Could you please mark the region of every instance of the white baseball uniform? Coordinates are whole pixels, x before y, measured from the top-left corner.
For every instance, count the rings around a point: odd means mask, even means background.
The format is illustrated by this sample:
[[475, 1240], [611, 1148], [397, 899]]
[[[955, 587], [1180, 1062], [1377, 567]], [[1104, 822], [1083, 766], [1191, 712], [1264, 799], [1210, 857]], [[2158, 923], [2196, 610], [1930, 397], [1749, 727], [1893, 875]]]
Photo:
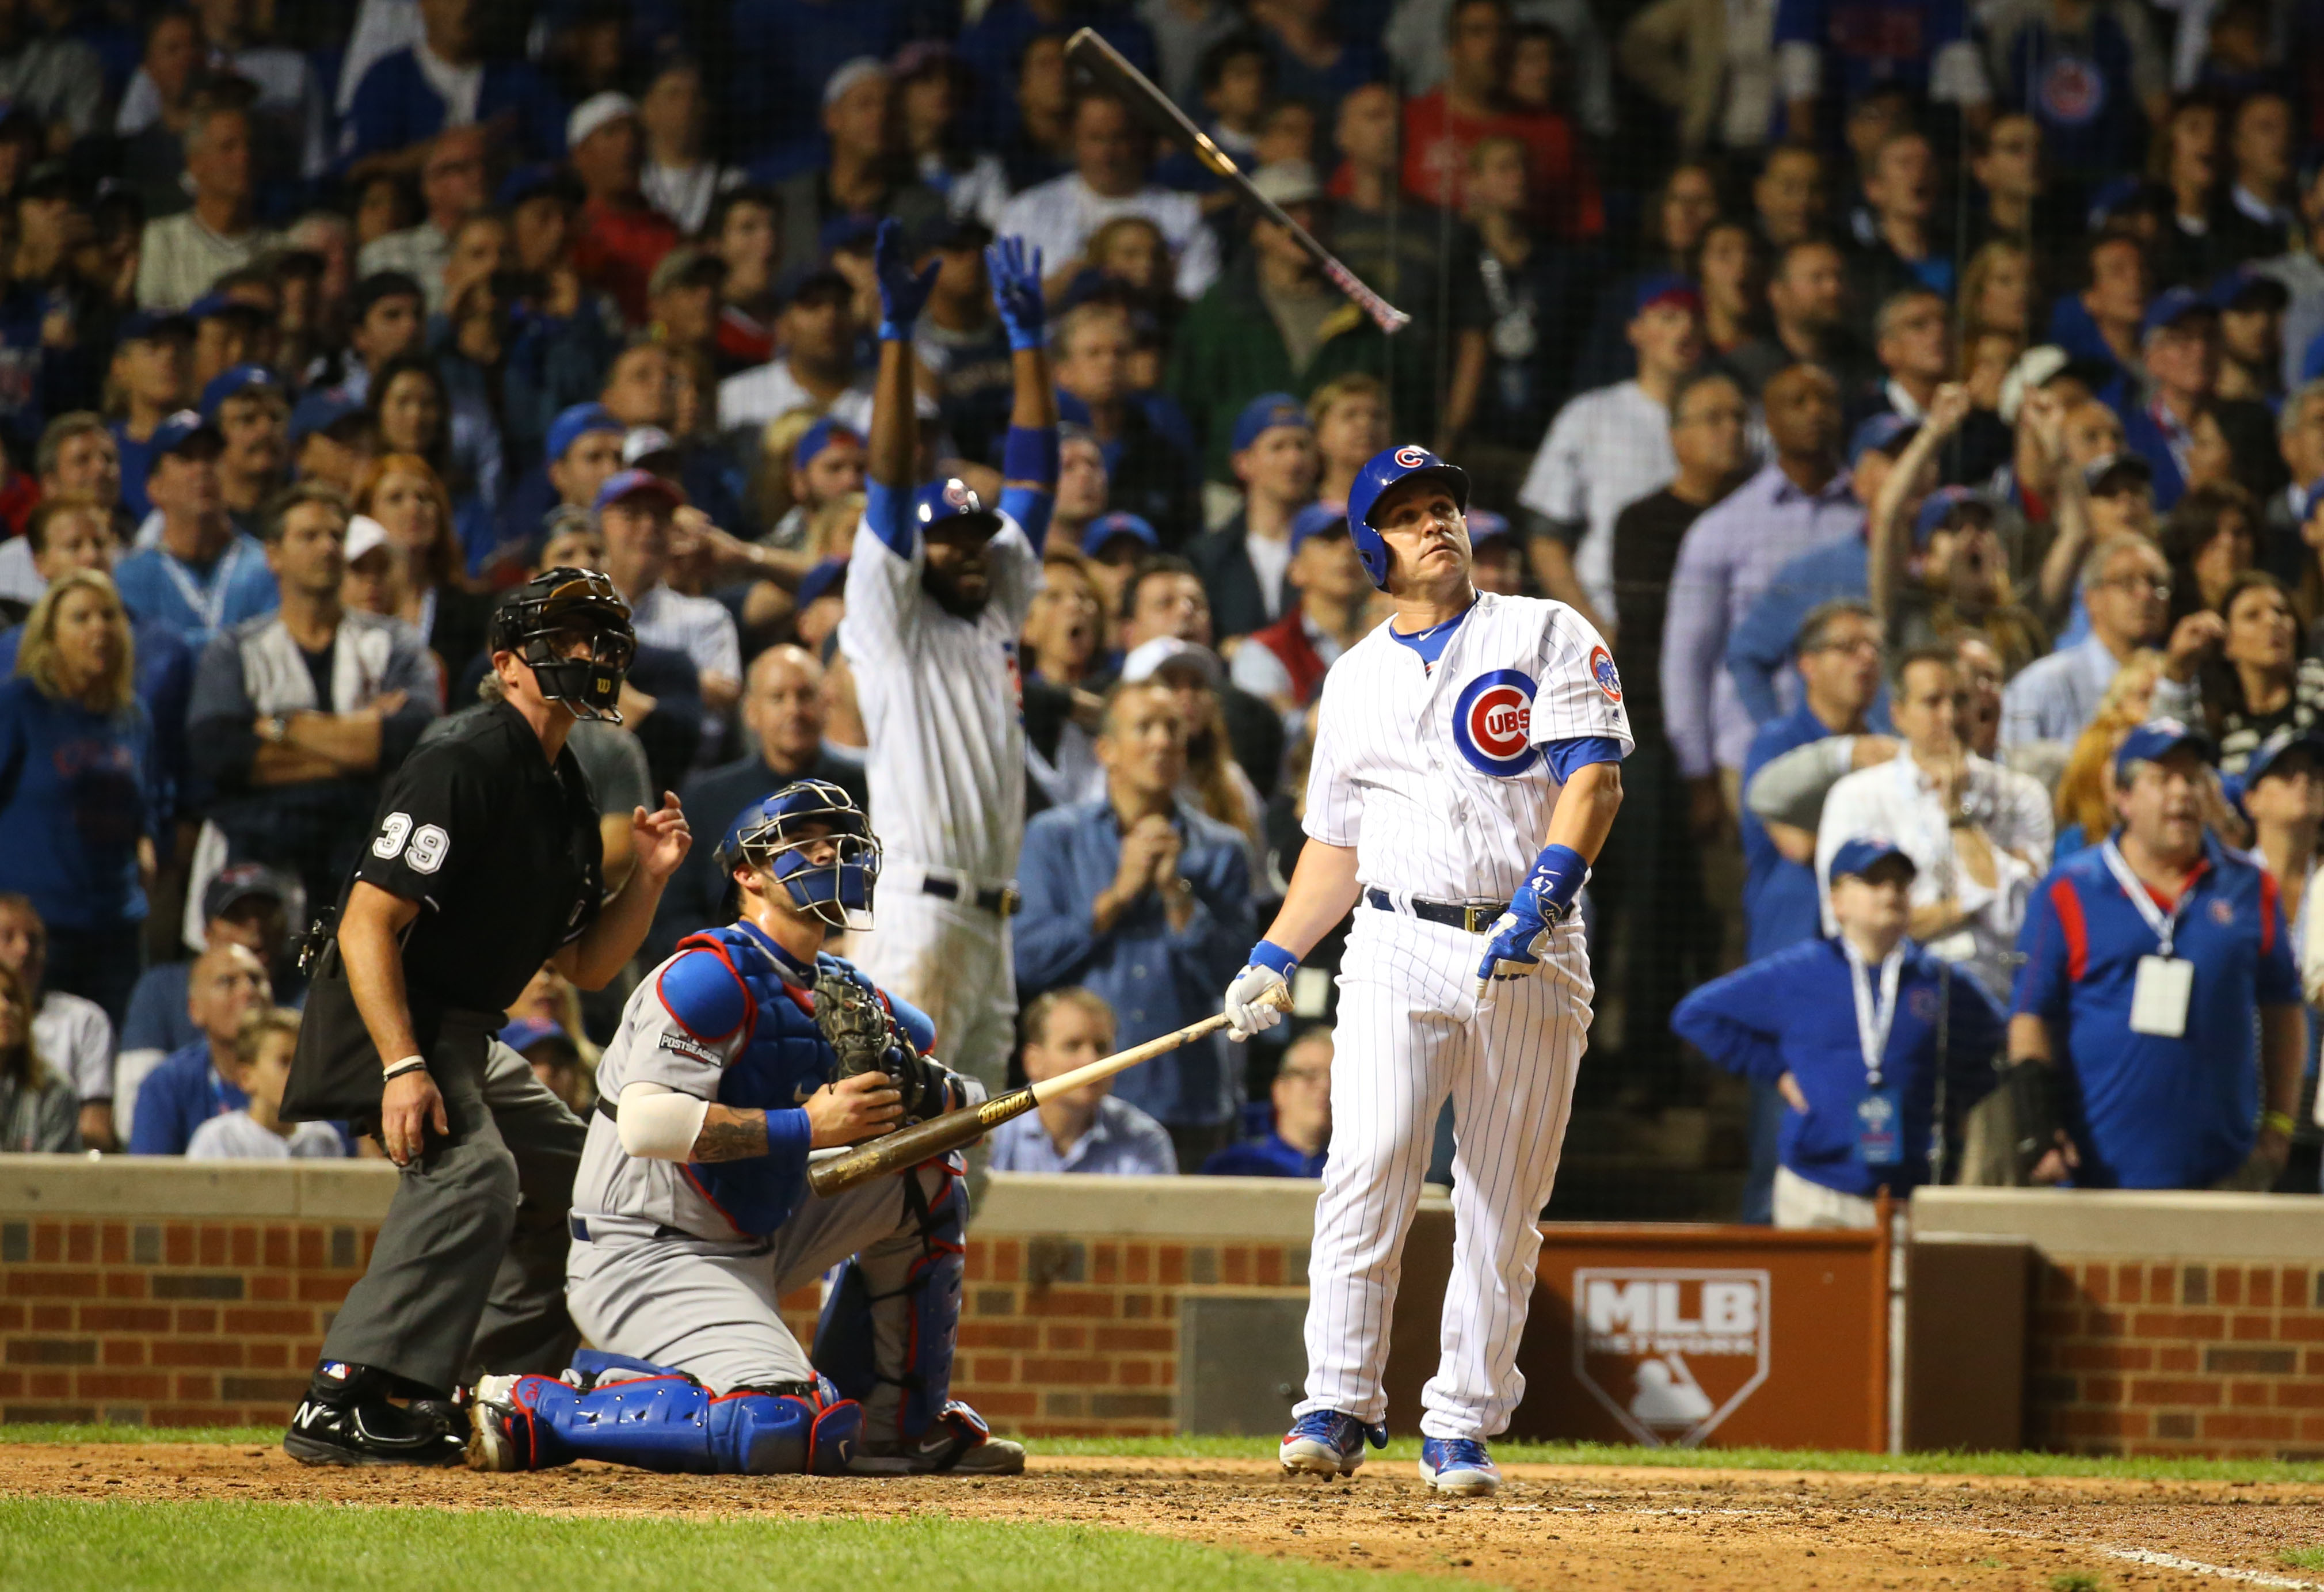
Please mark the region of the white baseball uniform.
[[[1554, 931], [1537, 973], [1496, 984], [1481, 1008], [1472, 989], [1491, 921], [1532, 869], [1563, 785], [1553, 761], [1564, 742], [1609, 740], [1626, 756], [1634, 747], [1610, 652], [1591, 627], [1557, 602], [1481, 594], [1431, 665], [1382, 625], [1347, 652], [1325, 676], [1304, 826], [1315, 841], [1357, 850], [1360, 895], [1342, 964], [1332, 1093], [1334, 1127], [1311, 1253], [1305, 1397], [1294, 1414], [1336, 1409], [1372, 1424], [1385, 1417], [1384, 1369], [1401, 1258], [1443, 1101], [1451, 1095], [1459, 1139], [1454, 1168], [1455, 1251], [1443, 1308], [1440, 1369], [1424, 1390], [1423, 1432], [1434, 1437], [1488, 1438], [1503, 1431], [1524, 1390], [1515, 1365], [1540, 1245], [1536, 1221], [1551, 1192], [1593, 996], [1583, 930], [1573, 917]], [[1477, 933], [1407, 915], [1413, 901], [1485, 905]]]
[[[1007, 921], [974, 903], [977, 894], [1011, 885], [1024, 826], [1025, 744], [1017, 644], [1032, 597], [1040, 586], [1039, 556], [1018, 520], [1003, 508], [1001, 529], [990, 541], [991, 598], [973, 621], [947, 613], [920, 584], [926, 549], [914, 529], [908, 557], [891, 549], [866, 519], [859, 523], [847, 574], [840, 645], [851, 662], [869, 746], [866, 766], [870, 808], [886, 848], [872, 931], [853, 946], [850, 956], [883, 988], [901, 995], [929, 1015], [946, 1063], [1001, 1091], [1014, 1039], [1014, 971]], [[933, 879], [951, 897], [927, 892]]]

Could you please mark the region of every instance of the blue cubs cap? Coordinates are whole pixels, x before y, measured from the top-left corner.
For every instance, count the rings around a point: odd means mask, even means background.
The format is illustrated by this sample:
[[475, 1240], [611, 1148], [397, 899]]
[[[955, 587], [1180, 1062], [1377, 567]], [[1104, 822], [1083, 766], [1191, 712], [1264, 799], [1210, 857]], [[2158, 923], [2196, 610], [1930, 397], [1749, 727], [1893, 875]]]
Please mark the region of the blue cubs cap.
[[1492, 541], [1513, 539], [1513, 528], [1507, 517], [1490, 510], [1477, 508], [1465, 511], [1472, 551]]
[[1093, 520], [1085, 529], [1080, 543], [1080, 550], [1084, 557], [1095, 557], [1106, 545], [1118, 538], [1130, 537], [1151, 550], [1159, 550], [1159, 535], [1148, 520], [1136, 514], [1116, 510]]
[[804, 468], [837, 438], [846, 438], [861, 445], [864, 439], [854, 428], [833, 418], [827, 417], [817, 420], [801, 434], [792, 450], [791, 461], [794, 467]]
[[2144, 761], [2155, 761], [2183, 749], [2193, 749], [2206, 763], [2216, 763], [2218, 749], [2207, 734], [2174, 718], [2157, 718], [2133, 728], [2125, 738], [2115, 755], [2114, 768], [2117, 782], [2121, 781], [2131, 763]]
[[2157, 295], [2147, 308], [2140, 325], [2141, 343], [2158, 331], [2171, 327], [2194, 316], [2209, 316], [2217, 314], [2215, 307], [2208, 299], [2183, 286], [2173, 286]]
[[264, 312], [221, 292], [214, 291], [199, 296], [184, 311], [187, 319], [196, 323], [244, 311], [261, 316]]
[[801, 578], [795, 597], [795, 610], [802, 610], [843, 585], [848, 568], [848, 559], [842, 557], [823, 559], [810, 567]]
[[631, 468], [620, 471], [608, 478], [600, 488], [592, 504], [593, 511], [600, 511], [613, 504], [641, 494], [659, 496], [670, 509], [685, 504], [685, 494], [678, 485], [666, 478], [643, 469]]
[[998, 512], [986, 508], [977, 492], [957, 478], [947, 478], [920, 486], [912, 492], [908, 511], [910, 522], [922, 533], [954, 521], [965, 521], [965, 529], [981, 529], [988, 536], [997, 533], [1002, 526]]
[[192, 336], [194, 329], [192, 319], [182, 311], [157, 310], [142, 310], [126, 317], [121, 323], [115, 336], [118, 342], [157, 339], [167, 336]]
[[1471, 485], [1465, 471], [1447, 464], [1426, 448], [1410, 444], [1386, 447], [1365, 463], [1351, 487], [1346, 511], [1350, 532], [1364, 567], [1377, 587], [1386, 588], [1390, 561], [1388, 546], [1370, 519], [1378, 500], [1394, 485], [1414, 477], [1426, 475], [1442, 482], [1465, 515]]
[[1852, 470], [1867, 452], [1877, 450], [1886, 455], [1906, 445], [1920, 428], [1921, 421], [1892, 411], [1886, 411], [1870, 417], [1859, 424], [1850, 437], [1848, 449], [1848, 461]]
[[2272, 734], [2249, 754], [2241, 778], [2242, 787], [2247, 791], [2265, 777], [2279, 759], [2288, 754], [2305, 753], [2320, 768], [2324, 768], [2324, 738], [2313, 731], [2287, 726]]
[[1860, 877], [1891, 858], [1903, 860], [1909, 870], [1917, 874], [1917, 864], [1893, 841], [1880, 836], [1861, 836], [1846, 842], [1837, 848], [1831, 860], [1827, 873], [1828, 880], [1835, 880], [1844, 877]]
[[627, 428], [599, 402], [591, 401], [568, 407], [560, 412], [552, 423], [546, 438], [546, 458], [552, 462], [559, 460], [582, 436], [595, 431], [626, 432]]
[[1308, 504], [1296, 515], [1288, 533], [1288, 548], [1294, 556], [1306, 540], [1315, 536], [1347, 532], [1345, 513], [1319, 502]]
[[223, 437], [213, 423], [194, 410], [183, 410], [171, 414], [160, 424], [152, 435], [149, 446], [153, 457], [186, 451], [198, 445], [205, 444], [213, 451], [223, 446]]
[[562, 1026], [558, 1023], [520, 1018], [508, 1024], [497, 1035], [498, 1040], [521, 1054], [537, 1044], [553, 1040], [573, 1047], [577, 1057], [578, 1048]]
[[1312, 430], [1312, 424], [1304, 405], [1292, 394], [1278, 391], [1263, 394], [1250, 400], [1239, 414], [1231, 434], [1231, 452], [1240, 453], [1254, 445], [1265, 431], [1283, 425]]
[[343, 420], [366, 412], [364, 403], [342, 392], [326, 389], [315, 389], [301, 398], [292, 410], [289, 423], [290, 441], [294, 449], [313, 433], [327, 430]]
[[214, 419], [225, 400], [254, 391], [272, 393], [287, 400], [287, 391], [281, 381], [265, 366], [254, 363], [245, 363], [229, 367], [205, 385], [200, 397], [199, 410], [203, 417]]
[[1930, 493], [1921, 506], [1914, 521], [1914, 546], [1923, 548], [1938, 530], [1954, 528], [1959, 515], [1967, 509], [1982, 509], [1991, 514], [1992, 503], [1984, 495], [1964, 486], [1948, 485]]
[[1634, 317], [1657, 306], [1670, 304], [1701, 314], [1703, 308], [1699, 289], [1691, 279], [1676, 272], [1661, 272], [1649, 275], [1638, 282], [1633, 294], [1632, 313]]

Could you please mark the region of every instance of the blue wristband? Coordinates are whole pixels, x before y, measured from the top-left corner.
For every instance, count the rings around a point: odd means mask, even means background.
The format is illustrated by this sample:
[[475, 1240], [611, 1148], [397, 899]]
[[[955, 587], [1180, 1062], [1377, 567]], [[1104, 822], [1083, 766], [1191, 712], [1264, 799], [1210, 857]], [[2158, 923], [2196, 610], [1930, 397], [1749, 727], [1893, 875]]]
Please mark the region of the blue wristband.
[[1262, 940], [1254, 946], [1249, 956], [1248, 965], [1269, 969], [1287, 980], [1299, 964], [1299, 956], [1269, 941]]
[[1011, 352], [1041, 352], [1047, 347], [1045, 328], [1039, 326], [1021, 328], [1013, 324], [1006, 324], [1007, 337]]
[[878, 339], [882, 342], [899, 341], [910, 342], [913, 338], [913, 327], [908, 325], [902, 325], [883, 319], [878, 328]]
[[1001, 457], [1001, 473], [1004, 480], [1054, 484], [1058, 478], [1061, 445], [1058, 432], [1055, 427], [1031, 428], [1011, 426], [1006, 433]]
[[1526, 882], [1538, 902], [1562, 909], [1571, 905], [1590, 872], [1588, 862], [1576, 851], [1560, 844], [1549, 844], [1539, 853]]

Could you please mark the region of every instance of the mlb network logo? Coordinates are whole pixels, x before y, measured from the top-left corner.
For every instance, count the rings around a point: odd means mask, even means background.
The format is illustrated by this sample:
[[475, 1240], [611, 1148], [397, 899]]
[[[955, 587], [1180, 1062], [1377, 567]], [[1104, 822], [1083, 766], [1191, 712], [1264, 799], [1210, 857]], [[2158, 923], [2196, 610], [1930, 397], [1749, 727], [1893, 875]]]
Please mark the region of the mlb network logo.
[[1638, 1442], [1650, 1446], [1699, 1444], [1767, 1378], [1770, 1360], [1770, 1275], [1766, 1270], [1708, 1270], [1658, 1268], [1578, 1268], [1573, 1275], [1573, 1375]]

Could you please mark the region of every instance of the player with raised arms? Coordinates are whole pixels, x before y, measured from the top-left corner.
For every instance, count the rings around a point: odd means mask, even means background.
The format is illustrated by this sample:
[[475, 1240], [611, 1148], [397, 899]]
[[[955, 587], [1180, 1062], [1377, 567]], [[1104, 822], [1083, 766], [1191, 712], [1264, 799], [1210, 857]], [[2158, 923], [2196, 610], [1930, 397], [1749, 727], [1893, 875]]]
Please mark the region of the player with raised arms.
[[[488, 1376], [474, 1390], [468, 1463], [484, 1470], [537, 1469], [584, 1458], [695, 1473], [1017, 1473], [1025, 1457], [948, 1393], [959, 1306], [966, 1204], [956, 1155], [816, 1198], [806, 1187], [808, 1155], [983, 1100], [982, 1088], [933, 1062], [928, 1018], [822, 948], [831, 931], [868, 927], [882, 852], [862, 812], [837, 786], [809, 779], [786, 786], [737, 820], [716, 855], [741, 907], [737, 922], [689, 937], [635, 989], [596, 1076], [600, 1093], [574, 1189], [567, 1302], [589, 1343], [563, 1377]], [[810, 1357], [780, 1319], [778, 1300], [838, 1265]]]
[[1480, 594], [1471, 582], [1466, 474], [1418, 446], [1384, 449], [1360, 472], [1348, 498], [1350, 530], [1370, 577], [1393, 599], [1394, 616], [1347, 651], [1327, 675], [1318, 708], [1302, 850], [1282, 909], [1223, 998], [1232, 1038], [1244, 1038], [1281, 1020], [1268, 998], [1326, 932], [1354, 910], [1342, 971], [1332, 1096], [1334, 1129], [1310, 1256], [1306, 1387], [1279, 1454], [1286, 1471], [1350, 1475], [1386, 1437], [1383, 1375], [1401, 1258], [1442, 1105], [1450, 1094], [1456, 1126], [1454, 1264], [1444, 1298], [1439, 1370], [1423, 1390], [1421, 1476], [1438, 1492], [1485, 1495], [1499, 1485], [1486, 1441], [1504, 1430], [1525, 1388], [1515, 1363], [1541, 1244], [1536, 1222], [1551, 1192], [1593, 996], [1586, 945], [1574, 903], [1621, 803], [1620, 760], [1633, 749], [1618, 674], [1604, 640], [1569, 607], [1553, 601]]

